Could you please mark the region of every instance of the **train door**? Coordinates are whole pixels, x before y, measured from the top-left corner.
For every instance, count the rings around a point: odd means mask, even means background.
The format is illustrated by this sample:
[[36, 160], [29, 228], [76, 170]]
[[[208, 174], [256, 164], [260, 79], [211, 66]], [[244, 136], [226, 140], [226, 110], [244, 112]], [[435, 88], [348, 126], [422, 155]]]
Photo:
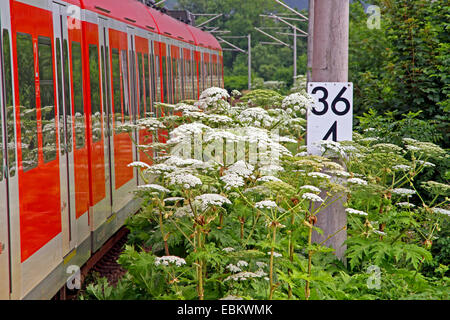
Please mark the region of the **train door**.
[[111, 214], [111, 210], [110, 203], [106, 196], [106, 172], [104, 126], [104, 115], [102, 103], [102, 79], [100, 35], [97, 15], [92, 13], [86, 13], [86, 22], [84, 22], [84, 55], [87, 59], [84, 65], [87, 94], [86, 99], [87, 103], [88, 135], [89, 177], [90, 191], [90, 228], [92, 235], [93, 251], [99, 249], [106, 239], [108, 235], [107, 229], [99, 229]]
[[19, 180], [20, 236], [21, 296], [25, 295], [48, 275], [61, 262], [61, 209], [59, 151], [58, 139], [59, 132], [57, 123], [54, 56], [55, 46], [53, 36], [52, 13], [48, 8], [36, 7], [17, 2], [12, 2], [12, 24], [15, 83], [15, 98], [18, 148]]
[[67, 255], [70, 251], [74, 249], [77, 243], [75, 204], [74, 179], [74, 169], [73, 171], [74, 157], [72, 145], [73, 132], [72, 131], [72, 116], [70, 92], [69, 52], [67, 16], [67, 7], [53, 2], [53, 19], [55, 50], [54, 54], [56, 59], [57, 98], [58, 114], [59, 142], [60, 189], [61, 203], [62, 245], [63, 256]]
[[75, 203], [76, 230], [77, 238], [77, 246], [84, 243], [90, 236], [89, 200], [89, 167], [88, 148], [87, 117], [88, 113], [87, 102], [87, 89], [84, 84], [85, 73], [86, 73], [85, 67], [86, 62], [83, 56], [83, 50], [84, 46], [81, 25], [81, 21], [71, 16], [68, 21], [71, 26], [68, 30], [68, 40], [69, 54], [68, 73], [70, 80], [69, 87], [70, 91], [68, 100], [71, 102], [71, 114], [72, 134], [71, 146], [73, 154], [73, 159]]
[[184, 98], [187, 99], [192, 99], [192, 88], [190, 78], [190, 53], [189, 49], [185, 48], [182, 49], [182, 53], [183, 61], [182, 59], [183, 67], [183, 78]]
[[[149, 40], [142, 37], [136, 36], [135, 43], [136, 41], [136, 77], [137, 91], [138, 109], [137, 116], [139, 119], [143, 119], [147, 117], [147, 112], [151, 112], [151, 102], [150, 76], [149, 61]], [[147, 130], [140, 128], [138, 132], [138, 142], [141, 146], [152, 143], [152, 134]], [[152, 158], [151, 149], [139, 149], [139, 160], [148, 164], [152, 164]]]
[[133, 168], [127, 166], [134, 161], [133, 158], [133, 144], [128, 132], [122, 132], [122, 125], [129, 124], [132, 120], [130, 112], [129, 88], [128, 45], [127, 33], [117, 30], [111, 28], [109, 31], [111, 77], [113, 122], [112, 155], [114, 159], [113, 174], [114, 179], [113, 190], [113, 213], [116, 213], [126, 206], [132, 198], [130, 191], [135, 190], [136, 182]]
[[10, 13], [10, 3], [6, 1], [0, 3], [0, 18], [1, 34], [0, 49], [1, 65], [0, 72], [1, 76], [0, 127], [0, 164], [0, 251], [0, 300], [19, 297], [21, 290], [20, 282], [21, 276], [20, 247], [20, 222], [19, 211], [17, 162], [16, 135], [16, 119], [14, 103], [14, 98], [12, 52], [12, 39]]
[[[139, 100], [138, 93], [139, 88], [137, 80], [138, 80], [137, 60], [136, 51], [136, 40], [135, 29], [127, 26], [128, 44], [129, 52], [128, 50], [129, 72], [129, 84], [130, 90], [131, 122], [135, 124], [138, 117], [138, 104]], [[133, 141], [136, 142], [138, 141], [138, 130], [133, 127], [132, 132]], [[138, 152], [136, 144], [135, 142], [132, 149], [133, 155], [133, 159], [138, 159]], [[139, 168], [134, 168], [134, 175], [135, 179], [137, 185], [139, 185], [139, 174], [138, 172]]]
[[102, 84], [102, 97], [103, 101], [102, 106], [103, 122], [104, 132], [103, 130], [105, 169], [105, 182], [107, 211], [108, 218], [113, 214], [112, 210], [113, 204], [113, 195], [114, 175], [113, 171], [114, 165], [112, 136], [113, 132], [112, 128], [113, 124], [111, 97], [110, 58], [109, 37], [109, 31], [108, 27], [109, 21], [99, 16], [99, 31], [101, 55], [100, 60]]
[[[1, 90], [0, 111], [0, 300], [7, 300], [10, 296], [10, 287], [11, 283], [10, 278], [10, 262], [9, 251], [10, 247], [9, 238], [10, 228], [9, 230], [8, 185], [7, 146], [8, 144], [7, 139], [6, 106], [6, 102], [4, 90]], [[0, 5], [0, 27], [4, 18], [1, 14], [5, 8]], [[5, 71], [3, 68], [0, 73], [0, 83], [3, 83]], [[4, 58], [2, 53], [1, 65], [4, 66]], [[3, 53], [3, 42], [0, 43], [1, 52]], [[9, 40], [7, 39], [7, 44], [9, 47]]]

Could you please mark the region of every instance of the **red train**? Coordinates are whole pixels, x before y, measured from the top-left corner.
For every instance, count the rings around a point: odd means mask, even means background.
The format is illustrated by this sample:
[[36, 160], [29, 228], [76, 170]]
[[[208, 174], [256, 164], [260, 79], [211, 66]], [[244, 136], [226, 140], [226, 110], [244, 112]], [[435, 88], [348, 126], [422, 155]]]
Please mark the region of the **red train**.
[[[143, 117], [154, 111], [154, 102], [175, 103], [184, 99], [197, 99], [203, 89], [213, 86], [223, 87], [223, 59], [221, 47], [212, 35], [184, 23], [134, 0], [1, 0], [0, 5], [1, 32], [0, 53], [1, 64], [0, 117], [0, 299], [49, 299], [64, 285], [74, 270], [68, 266], [82, 266], [123, 224], [127, 216], [136, 212], [139, 206], [131, 192], [139, 182], [136, 169], [126, 167], [131, 161], [146, 160], [137, 151], [128, 135], [117, 130], [118, 125]], [[143, 132], [134, 132], [135, 139], [142, 142]]]

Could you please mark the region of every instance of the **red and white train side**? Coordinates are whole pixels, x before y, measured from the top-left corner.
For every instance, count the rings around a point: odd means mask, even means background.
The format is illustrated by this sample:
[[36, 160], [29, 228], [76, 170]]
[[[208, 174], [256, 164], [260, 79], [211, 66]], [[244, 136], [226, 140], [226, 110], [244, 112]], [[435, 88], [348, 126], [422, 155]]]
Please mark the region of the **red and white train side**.
[[[1, 64], [0, 77], [1, 86], [0, 95], [0, 299], [49, 299], [62, 288], [73, 271], [69, 266], [82, 266], [123, 224], [126, 218], [138, 210], [139, 206], [131, 191], [139, 184], [137, 170], [126, 166], [136, 160], [151, 162], [144, 154], [137, 151], [128, 135], [117, 130], [118, 125], [141, 118], [154, 111], [154, 102], [174, 103], [186, 99], [197, 99], [203, 89], [213, 86], [223, 87], [223, 59], [221, 47], [213, 36], [146, 6], [135, 0], [1, 0], [0, 5], [0, 26], [1, 30], [0, 53]], [[145, 132], [133, 132], [134, 139], [144, 144]]]

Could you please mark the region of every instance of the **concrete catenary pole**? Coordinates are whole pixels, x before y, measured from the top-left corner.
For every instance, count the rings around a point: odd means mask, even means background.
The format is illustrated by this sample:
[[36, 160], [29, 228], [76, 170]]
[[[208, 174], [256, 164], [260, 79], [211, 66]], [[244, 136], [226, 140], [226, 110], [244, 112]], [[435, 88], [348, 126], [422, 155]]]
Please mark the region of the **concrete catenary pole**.
[[293, 31], [294, 33], [293, 39], [294, 37], [293, 44], [293, 70], [293, 78], [294, 84], [297, 76], [297, 31], [294, 27]]
[[251, 65], [252, 61], [251, 52], [251, 34], [248, 34], [248, 90], [251, 90], [251, 78], [252, 74]]
[[[348, 82], [348, 54], [349, 32], [349, 0], [312, 0], [313, 4], [313, 21], [311, 18], [313, 24], [312, 51], [312, 62], [311, 82]], [[315, 225], [323, 230], [323, 235], [314, 232], [312, 240], [319, 243], [331, 236], [333, 236], [323, 244], [332, 247], [336, 250], [336, 256], [343, 261], [346, 248], [347, 247], [343, 244], [347, 237], [346, 229], [344, 229], [347, 223], [346, 213], [343, 206], [343, 199], [337, 201], [317, 214], [317, 221]], [[343, 195], [336, 194], [331, 201], [338, 198]], [[320, 196], [325, 197], [325, 191]]]

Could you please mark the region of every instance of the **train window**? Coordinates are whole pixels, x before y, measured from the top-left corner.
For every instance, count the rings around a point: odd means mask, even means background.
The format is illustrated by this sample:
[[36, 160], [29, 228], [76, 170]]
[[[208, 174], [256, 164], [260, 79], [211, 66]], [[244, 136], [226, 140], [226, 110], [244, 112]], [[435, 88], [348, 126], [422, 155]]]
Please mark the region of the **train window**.
[[[156, 87], [156, 95], [155, 102], [161, 102], [162, 100], [162, 90], [161, 83], [162, 85], [161, 72], [161, 67], [160, 65], [161, 61], [159, 56], [155, 56], [155, 63]], [[158, 115], [157, 110], [156, 109], [155, 114], [157, 117]]]
[[69, 87], [69, 78], [70, 80], [69, 73], [69, 48], [67, 39], [64, 39], [63, 44], [63, 54], [64, 84], [65, 107], [66, 123], [66, 129], [68, 133], [66, 137], [66, 142], [67, 152], [72, 152], [72, 116], [71, 99]]
[[97, 142], [101, 140], [102, 136], [101, 119], [101, 105], [100, 86], [99, 63], [98, 49], [97, 45], [91, 44], [89, 46], [89, 60], [90, 82], [91, 113], [91, 117], [92, 135], [93, 142]]
[[3, 64], [4, 70], [5, 100], [6, 104], [5, 106], [6, 114], [5, 116], [6, 124], [7, 139], [5, 139], [7, 143], [8, 155], [9, 176], [14, 178], [16, 171], [15, 134], [15, 122], [13, 100], [11, 56], [10, 36], [8, 30], [4, 28], [3, 33]]
[[128, 83], [128, 70], [127, 51], [122, 49], [121, 54], [122, 78], [123, 84], [122, 88], [124, 97], [123, 113], [125, 122], [131, 120], [129, 109], [129, 98], [128, 94], [129, 90]]
[[179, 98], [178, 82], [177, 73], [177, 59], [174, 57], [172, 57], [171, 62], [171, 72], [172, 80], [171, 82], [172, 86], [173, 98], [172, 102], [175, 103], [177, 103]]
[[191, 61], [191, 65], [193, 89], [193, 97], [192, 97], [195, 101], [198, 97], [198, 78], [197, 67], [197, 63], [195, 59], [192, 59]]
[[116, 49], [112, 49], [112, 73], [113, 83], [114, 117], [116, 125], [115, 129], [117, 133], [122, 121], [122, 102], [123, 100], [121, 92], [120, 77], [120, 64], [119, 51]]
[[162, 57], [162, 76], [161, 74], [162, 79], [162, 83], [163, 83], [162, 87], [164, 102], [166, 103], [170, 102], [168, 100], [168, 88], [167, 69], [167, 64], [166, 57]]
[[[106, 56], [105, 61], [106, 73], [106, 77], [104, 81], [104, 85], [105, 91], [104, 89], [105, 95], [105, 101], [103, 113], [105, 113], [105, 110], [111, 110], [108, 106], [111, 100], [111, 96], [110, 77], [110, 65], [109, 67], [110, 62], [109, 51], [109, 47], [106, 47]], [[113, 127], [112, 126], [112, 114], [109, 114], [109, 120], [108, 118], [109, 124], [109, 128]], [[109, 130], [108, 135], [111, 136], [112, 134], [112, 130]]]
[[44, 162], [49, 162], [56, 159], [56, 141], [55, 118], [55, 112], [53, 68], [52, 47], [51, 39], [47, 37], [38, 37], [39, 74], [40, 78], [41, 115], [42, 123], [43, 154]]
[[62, 77], [61, 58], [61, 42], [58, 37], [56, 40], [56, 55], [57, 67], [58, 89], [58, 107], [59, 127], [60, 151], [63, 156], [65, 153], [65, 146], [64, 123], [63, 100], [63, 81]]
[[72, 66], [73, 88], [74, 99], [75, 121], [75, 138], [76, 148], [79, 149], [84, 147], [86, 142], [85, 123], [85, 118], [83, 98], [83, 84], [82, 61], [81, 44], [78, 42], [72, 42]]
[[[148, 54], [144, 54], [144, 72], [143, 76], [144, 76], [145, 87], [146, 107], [146, 113], [150, 112], [152, 111], [151, 102], [151, 98], [150, 94], [151, 94], [150, 88], [149, 77], [149, 63], [148, 58], [149, 58]], [[147, 114], [144, 114], [144, 117], [147, 117]]]
[[154, 112], [154, 102], [155, 102], [157, 98], [157, 94], [156, 90], [157, 86], [157, 71], [155, 67], [155, 57], [153, 53], [150, 53], [150, 61], [149, 65], [150, 69], [150, 73], [151, 91], [151, 107], [149, 111], [154, 113], [153, 114], [152, 116], [156, 116]]
[[137, 53], [137, 65], [138, 67], [137, 76], [139, 80], [138, 86], [139, 86], [138, 90], [139, 94], [139, 118], [145, 118], [145, 93], [144, 80], [143, 63], [142, 58], [143, 60], [143, 54], [141, 53]]
[[22, 152], [22, 165], [24, 172], [37, 167], [38, 162], [38, 145], [37, 122], [36, 100], [35, 89], [35, 79], [33, 41], [31, 35], [22, 33], [17, 33], [17, 55], [18, 69], [19, 87], [20, 109], [20, 125]]

